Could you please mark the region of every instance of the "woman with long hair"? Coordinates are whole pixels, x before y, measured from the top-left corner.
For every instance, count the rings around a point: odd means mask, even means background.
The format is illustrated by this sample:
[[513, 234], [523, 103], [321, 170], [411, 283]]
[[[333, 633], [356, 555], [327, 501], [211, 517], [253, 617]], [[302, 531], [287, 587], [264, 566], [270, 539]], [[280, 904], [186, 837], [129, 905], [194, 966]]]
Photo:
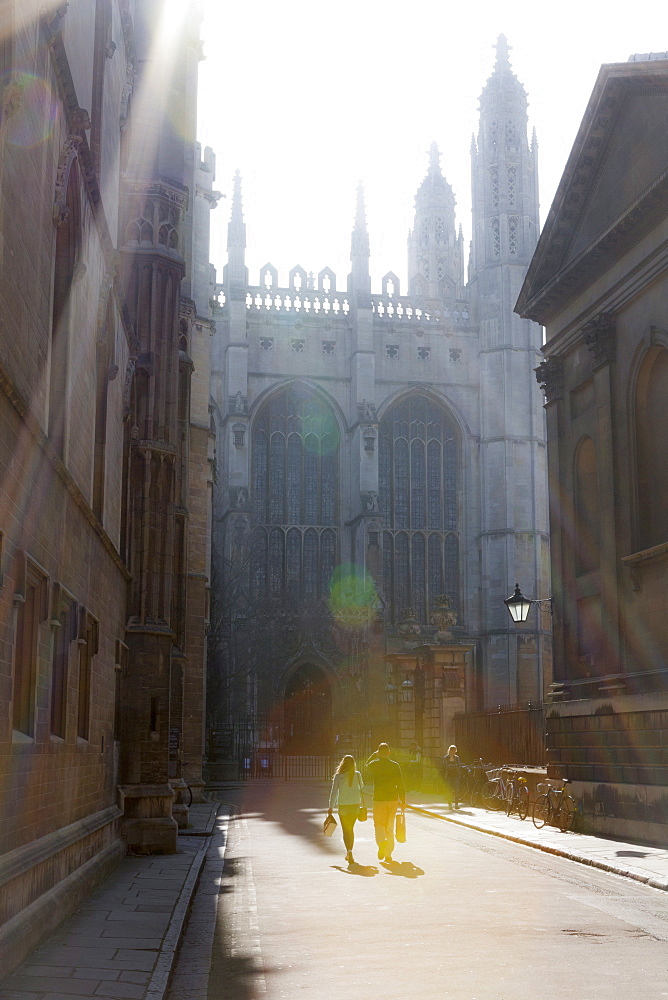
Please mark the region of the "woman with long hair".
[[349, 864], [353, 864], [354, 826], [361, 809], [364, 808], [363, 782], [361, 774], [356, 768], [355, 758], [348, 754], [343, 757], [336, 770], [333, 777], [329, 801], [328, 816], [333, 813], [334, 806], [338, 804], [338, 810], [346, 852], [346, 860]]

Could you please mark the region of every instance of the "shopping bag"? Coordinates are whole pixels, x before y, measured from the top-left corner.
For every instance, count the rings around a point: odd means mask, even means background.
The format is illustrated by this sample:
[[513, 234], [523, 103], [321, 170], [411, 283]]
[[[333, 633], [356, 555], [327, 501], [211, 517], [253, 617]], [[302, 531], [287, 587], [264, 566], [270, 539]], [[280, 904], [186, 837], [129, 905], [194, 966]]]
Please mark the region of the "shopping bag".
[[406, 843], [406, 828], [405, 813], [403, 808], [396, 814], [396, 825], [395, 836], [398, 843]]
[[332, 814], [328, 814], [325, 819], [323, 827], [323, 832], [326, 837], [331, 837], [337, 825], [337, 821]]

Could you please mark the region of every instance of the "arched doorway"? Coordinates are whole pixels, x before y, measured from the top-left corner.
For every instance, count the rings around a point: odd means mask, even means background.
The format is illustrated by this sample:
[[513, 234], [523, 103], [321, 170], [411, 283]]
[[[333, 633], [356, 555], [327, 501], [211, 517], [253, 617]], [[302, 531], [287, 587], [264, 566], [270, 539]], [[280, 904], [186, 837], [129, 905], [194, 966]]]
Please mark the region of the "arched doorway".
[[299, 667], [291, 676], [286, 686], [284, 704], [284, 749], [286, 753], [305, 754], [325, 754], [331, 752], [332, 728], [332, 701], [330, 685], [325, 673], [319, 666], [308, 663]]

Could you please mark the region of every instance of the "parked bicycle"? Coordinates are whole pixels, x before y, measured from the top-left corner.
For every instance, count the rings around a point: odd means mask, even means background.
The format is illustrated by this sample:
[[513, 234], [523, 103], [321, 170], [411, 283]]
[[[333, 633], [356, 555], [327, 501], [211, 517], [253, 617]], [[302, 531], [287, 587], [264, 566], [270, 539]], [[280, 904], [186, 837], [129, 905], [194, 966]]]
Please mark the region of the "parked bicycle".
[[511, 783], [512, 771], [505, 767], [491, 769], [486, 772], [488, 780], [483, 786], [481, 795], [483, 804], [487, 809], [494, 810], [498, 810], [505, 806]]
[[533, 822], [536, 828], [540, 829], [547, 823], [556, 825], [563, 832], [572, 828], [576, 810], [575, 801], [566, 789], [568, 779], [564, 779], [563, 788], [556, 788], [550, 782], [538, 783], [537, 788], [539, 794], [534, 803], [532, 815]]
[[483, 763], [482, 759], [479, 759], [472, 764], [462, 766], [461, 772], [460, 793], [461, 800], [469, 802], [473, 806], [479, 806], [481, 803], [482, 790], [487, 781], [486, 771], [494, 766], [492, 763]]
[[506, 806], [507, 815], [510, 816], [516, 810], [519, 817], [522, 821], [527, 817], [529, 810], [529, 791], [526, 778], [522, 775], [516, 773], [507, 783]]

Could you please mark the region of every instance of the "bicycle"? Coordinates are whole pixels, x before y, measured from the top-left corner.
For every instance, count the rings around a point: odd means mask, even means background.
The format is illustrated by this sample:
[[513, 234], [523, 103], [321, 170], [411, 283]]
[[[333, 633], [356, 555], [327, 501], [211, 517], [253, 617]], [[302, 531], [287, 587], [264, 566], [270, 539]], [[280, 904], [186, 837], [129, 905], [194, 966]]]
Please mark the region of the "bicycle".
[[540, 783], [536, 786], [539, 794], [534, 803], [532, 814], [532, 818], [535, 828], [540, 829], [547, 823], [554, 823], [563, 833], [571, 829], [574, 821], [576, 807], [574, 799], [567, 793], [566, 786], [568, 779], [564, 779], [563, 788], [556, 788], [548, 782]]
[[[499, 810], [506, 803], [511, 782], [512, 772], [505, 767], [492, 769], [486, 772], [489, 780], [483, 785], [481, 796], [483, 804], [487, 809], [494, 810]], [[504, 771], [506, 775], [504, 779]]]
[[506, 812], [509, 817], [516, 810], [521, 821], [527, 818], [529, 810], [529, 792], [525, 776], [517, 775], [508, 782], [506, 801]]

